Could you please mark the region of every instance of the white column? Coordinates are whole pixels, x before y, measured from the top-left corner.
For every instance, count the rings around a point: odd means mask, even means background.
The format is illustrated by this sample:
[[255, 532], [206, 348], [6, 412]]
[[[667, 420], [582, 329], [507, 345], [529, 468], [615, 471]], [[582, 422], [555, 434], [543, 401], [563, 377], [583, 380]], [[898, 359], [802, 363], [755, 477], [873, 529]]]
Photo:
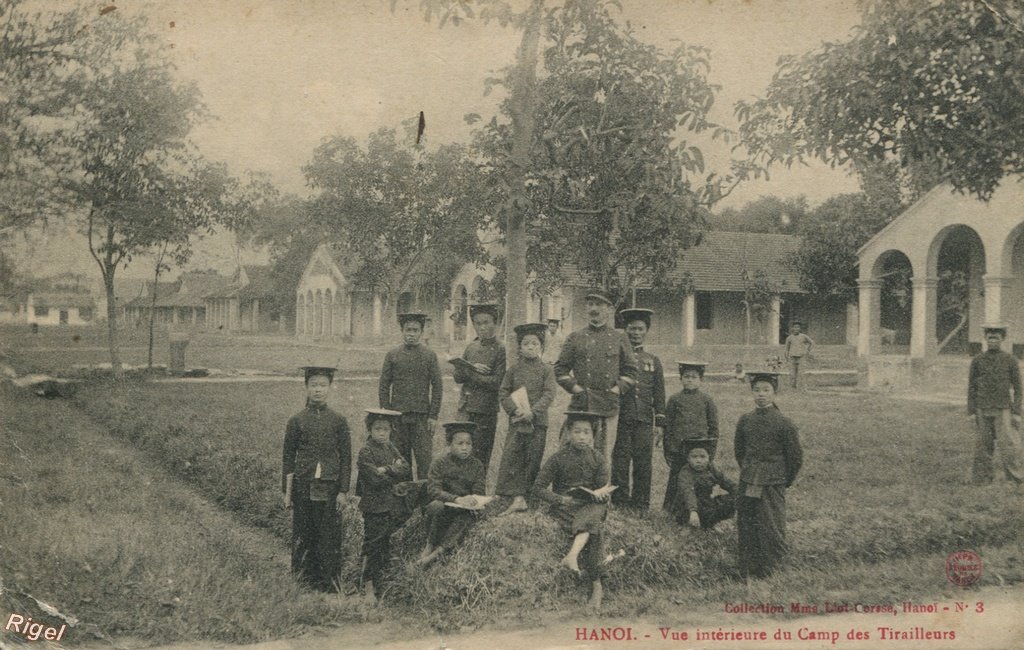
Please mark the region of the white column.
[[877, 351], [879, 342], [880, 316], [880, 301], [882, 281], [871, 279], [858, 279], [859, 297], [858, 303], [859, 323], [857, 350], [859, 356], [868, 356]]
[[857, 342], [859, 319], [859, 310], [857, 305], [849, 302], [846, 306], [846, 328], [845, 341], [847, 346], [856, 346]]
[[685, 297], [682, 312], [682, 330], [683, 332], [682, 343], [684, 347], [689, 348], [693, 346], [695, 342], [696, 320], [696, 315], [695, 294], [692, 292], [688, 292]]
[[768, 330], [766, 343], [769, 345], [776, 345], [779, 343], [778, 339], [779, 335], [781, 308], [781, 296], [772, 296], [771, 307], [768, 320]]
[[936, 343], [936, 330], [937, 278], [912, 278], [913, 295], [911, 333], [910, 356], [916, 358], [924, 358], [935, 352]]
[[382, 301], [378, 293], [374, 291], [373, 295], [372, 318], [372, 331], [374, 336], [378, 337], [382, 336]]
[[989, 275], [983, 276], [984, 290], [984, 318], [986, 322], [996, 322], [1004, 320], [1004, 312], [1002, 296], [1005, 290], [1010, 286], [1011, 278]]

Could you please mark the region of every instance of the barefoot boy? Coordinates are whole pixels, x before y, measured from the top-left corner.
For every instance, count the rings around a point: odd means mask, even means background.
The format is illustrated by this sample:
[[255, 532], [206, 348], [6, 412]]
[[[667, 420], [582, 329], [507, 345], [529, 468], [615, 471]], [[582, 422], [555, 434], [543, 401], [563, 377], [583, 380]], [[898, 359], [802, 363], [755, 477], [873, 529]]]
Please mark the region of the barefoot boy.
[[424, 512], [428, 522], [428, 540], [419, 559], [421, 566], [430, 563], [446, 550], [452, 549], [461, 542], [465, 534], [475, 521], [477, 511], [449, 506], [445, 504], [473, 507], [477, 505], [475, 496], [484, 494], [484, 469], [480, 460], [473, 455], [473, 437], [475, 426], [474, 422], [452, 422], [444, 425], [449, 452], [434, 461], [428, 473], [427, 492], [431, 501], [425, 508]]
[[283, 486], [285, 507], [293, 509], [292, 569], [309, 587], [326, 592], [337, 592], [341, 566], [340, 548], [343, 532], [341, 510], [346, 501], [351, 475], [351, 447], [350, 432], [345, 418], [328, 407], [326, 401], [336, 368], [308, 366], [303, 368], [306, 388], [306, 408], [288, 420], [283, 449]]
[[569, 496], [574, 488], [580, 487], [597, 490], [608, 485], [609, 471], [603, 455], [594, 449], [594, 431], [602, 416], [598, 413], [570, 411], [567, 415], [568, 442], [546, 461], [534, 484], [534, 494], [553, 505], [552, 513], [573, 536], [571, 547], [561, 563], [591, 583], [590, 607], [600, 608], [603, 594], [601, 576], [604, 557], [602, 527], [607, 514], [608, 495], [593, 497], [575, 492], [576, 496]]

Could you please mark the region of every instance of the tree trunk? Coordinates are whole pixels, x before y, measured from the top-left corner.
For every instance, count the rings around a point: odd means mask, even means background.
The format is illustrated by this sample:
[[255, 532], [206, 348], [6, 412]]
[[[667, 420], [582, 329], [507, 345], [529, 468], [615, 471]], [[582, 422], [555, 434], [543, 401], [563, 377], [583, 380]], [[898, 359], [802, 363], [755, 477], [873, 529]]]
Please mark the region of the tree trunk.
[[966, 313], [961, 315], [960, 321], [938, 345], [935, 354], [939, 354], [953, 339], [963, 328], [969, 319]]
[[116, 379], [121, 377], [122, 371], [117, 338], [117, 306], [115, 301], [114, 282], [115, 267], [103, 266], [102, 272], [107, 304], [108, 343], [113, 375]]
[[149, 317], [148, 357], [147, 368], [151, 370], [153, 366], [154, 334], [155, 316], [155, 312], [157, 301], [157, 291], [162, 262], [162, 253], [158, 258], [155, 266], [154, 281], [152, 291], [151, 311]]
[[526, 173], [530, 163], [535, 127], [536, 85], [536, 67], [541, 32], [543, 0], [533, 0], [525, 20], [522, 39], [517, 52], [510, 102], [513, 135], [511, 176], [508, 180], [511, 200], [506, 208], [507, 268], [506, 311], [506, 342], [510, 355], [514, 355], [515, 339], [511, 334], [513, 326], [526, 322], [528, 294], [527, 277], [527, 215], [530, 209], [525, 187]]

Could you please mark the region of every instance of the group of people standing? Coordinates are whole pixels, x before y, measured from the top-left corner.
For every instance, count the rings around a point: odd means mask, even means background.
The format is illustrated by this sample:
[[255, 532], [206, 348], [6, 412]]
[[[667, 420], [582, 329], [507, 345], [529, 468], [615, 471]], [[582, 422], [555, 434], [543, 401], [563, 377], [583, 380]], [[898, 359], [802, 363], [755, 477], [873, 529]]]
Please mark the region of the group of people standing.
[[[560, 341], [557, 357], [544, 350], [556, 328], [540, 322], [516, 325], [517, 356], [510, 364], [498, 337], [500, 307], [490, 304], [471, 305], [470, 316], [477, 337], [452, 364], [454, 382], [461, 387], [456, 421], [444, 424], [447, 451], [434, 459], [432, 445], [443, 393], [438, 355], [421, 343], [425, 314], [399, 314], [403, 343], [386, 354], [379, 381], [379, 407], [366, 410], [367, 442], [358, 454], [356, 488], [364, 523], [362, 582], [368, 599], [381, 597], [392, 536], [416, 506], [422, 505], [428, 538], [417, 562], [426, 565], [459, 543], [488, 500], [485, 490], [500, 409], [507, 415], [508, 425], [494, 492], [508, 503], [500, 517], [520, 512], [543, 500], [567, 533], [568, 550], [561, 564], [590, 583], [590, 605], [599, 607], [602, 599], [603, 527], [611, 501], [618, 509], [649, 510], [654, 447], [661, 444], [670, 474], [662, 509], [682, 525], [708, 529], [738, 512], [741, 572], [747, 576], [766, 576], [785, 552], [785, 489], [793, 483], [803, 460], [796, 428], [773, 404], [779, 373], [750, 373], [755, 409], [738, 420], [735, 449], [741, 472], [738, 484], [725, 477], [714, 464], [719, 439], [718, 414], [714, 400], [701, 389], [706, 363], [679, 361], [682, 390], [667, 400], [662, 361], [642, 347], [655, 313], [645, 309], [625, 309], [618, 314], [625, 331], [614, 328], [614, 302], [599, 291], [585, 296], [587, 325]], [[339, 588], [340, 512], [350, 485], [351, 441], [347, 421], [325, 405], [334, 368], [306, 367], [307, 406], [287, 423], [283, 463], [285, 503], [294, 510], [292, 569], [313, 587], [331, 592]], [[559, 396], [559, 387], [569, 399], [558, 450], [544, 461], [549, 429], [548, 412]]]

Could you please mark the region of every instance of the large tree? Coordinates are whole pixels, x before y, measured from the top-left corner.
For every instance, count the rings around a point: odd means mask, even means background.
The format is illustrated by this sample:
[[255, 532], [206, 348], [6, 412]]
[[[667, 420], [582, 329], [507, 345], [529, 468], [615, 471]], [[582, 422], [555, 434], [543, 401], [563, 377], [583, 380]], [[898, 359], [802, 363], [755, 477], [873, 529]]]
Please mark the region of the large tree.
[[309, 205], [308, 226], [311, 233], [321, 233], [351, 260], [351, 278], [355, 285], [378, 291], [385, 299], [385, 311], [392, 314], [402, 293], [410, 292], [416, 295], [446, 287], [459, 267], [467, 261], [483, 259], [477, 234], [486, 214], [486, 203], [481, 201], [482, 176], [479, 168], [462, 145], [450, 144], [430, 150], [403, 143], [392, 129], [382, 129], [370, 135], [364, 150], [353, 138], [337, 136], [327, 140], [316, 149], [310, 163], [304, 169], [310, 187], [317, 193]]
[[783, 58], [764, 98], [737, 105], [744, 143], [759, 162], [780, 161], [790, 164], [811, 155], [836, 165], [867, 160], [897, 160], [904, 165], [923, 165], [937, 174], [937, 179], [986, 200], [1006, 173], [1024, 174], [1024, 6], [1017, 0], [933, 0], [929, 2], [894, 2], [890, 0], [862, 0], [861, 21], [847, 41], [827, 44], [807, 54]]
[[803, 194], [797, 197], [785, 198], [770, 195], [760, 197], [743, 205], [739, 208], [726, 208], [720, 211], [711, 219], [710, 226], [712, 230], [785, 234], [793, 234], [797, 232], [809, 209], [807, 198]]

